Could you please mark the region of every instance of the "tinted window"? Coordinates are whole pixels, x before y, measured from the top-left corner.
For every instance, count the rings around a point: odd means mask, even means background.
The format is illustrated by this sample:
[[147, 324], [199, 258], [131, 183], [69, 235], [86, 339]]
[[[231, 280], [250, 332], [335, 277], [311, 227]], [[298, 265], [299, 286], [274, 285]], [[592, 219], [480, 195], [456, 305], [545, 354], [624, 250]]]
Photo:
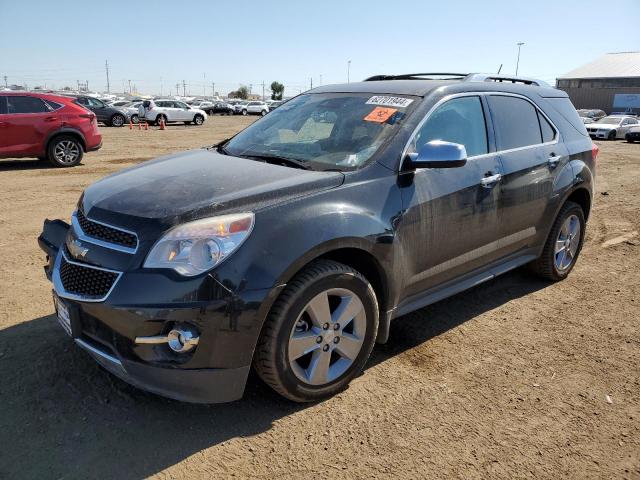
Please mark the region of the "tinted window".
[[48, 112], [49, 110], [43, 101], [38, 98], [23, 96], [7, 96], [8, 108], [8, 114], [31, 113], [39, 113]]
[[469, 157], [488, 153], [486, 127], [481, 100], [474, 96], [451, 99], [443, 104], [434, 111], [420, 129], [414, 138], [413, 149], [417, 152], [425, 144], [433, 140], [441, 140], [464, 145]]
[[538, 113], [539, 120], [540, 124], [540, 128], [542, 133], [542, 138], [543, 142], [552, 142], [555, 137], [555, 132], [553, 128], [546, 118], [539, 112]]
[[539, 144], [542, 140], [538, 118], [537, 111], [533, 105], [524, 99], [513, 97], [490, 95], [488, 98], [492, 113], [496, 134], [498, 150], [505, 150]]

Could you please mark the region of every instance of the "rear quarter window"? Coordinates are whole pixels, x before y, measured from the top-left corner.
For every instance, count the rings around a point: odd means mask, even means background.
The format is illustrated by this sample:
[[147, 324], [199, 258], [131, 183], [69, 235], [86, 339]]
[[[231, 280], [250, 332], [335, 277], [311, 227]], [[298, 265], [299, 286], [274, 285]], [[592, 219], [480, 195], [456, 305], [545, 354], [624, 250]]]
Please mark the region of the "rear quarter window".
[[586, 129], [575, 108], [569, 99], [565, 97], [551, 97], [545, 99], [549, 105], [568, 122], [581, 134], [585, 136], [588, 136]]

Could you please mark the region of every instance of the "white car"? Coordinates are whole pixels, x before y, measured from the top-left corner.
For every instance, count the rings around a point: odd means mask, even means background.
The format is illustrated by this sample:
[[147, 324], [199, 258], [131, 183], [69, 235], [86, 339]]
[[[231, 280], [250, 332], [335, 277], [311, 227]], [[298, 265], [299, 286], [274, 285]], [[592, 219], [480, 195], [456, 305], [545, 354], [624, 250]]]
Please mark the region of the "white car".
[[244, 115], [251, 114], [255, 114], [265, 116], [269, 111], [269, 107], [267, 103], [260, 101], [251, 101], [239, 104], [235, 106], [236, 112]]
[[157, 124], [164, 118], [165, 123], [176, 122], [193, 123], [197, 125], [202, 125], [207, 118], [207, 114], [202, 110], [198, 108], [193, 108], [181, 101], [170, 99], [159, 99], [154, 101], [155, 107], [145, 113], [145, 119], [149, 122]]
[[590, 137], [594, 139], [606, 139], [610, 140], [619, 139], [624, 139], [627, 132], [630, 128], [639, 124], [637, 117], [618, 115], [615, 116], [611, 115], [585, 126]]

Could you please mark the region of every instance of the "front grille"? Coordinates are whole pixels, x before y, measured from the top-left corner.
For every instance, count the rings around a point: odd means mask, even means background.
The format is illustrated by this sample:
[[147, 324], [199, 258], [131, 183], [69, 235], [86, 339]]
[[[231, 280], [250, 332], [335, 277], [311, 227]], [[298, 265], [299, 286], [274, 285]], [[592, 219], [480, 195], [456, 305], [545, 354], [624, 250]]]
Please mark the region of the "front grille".
[[102, 270], [69, 262], [63, 254], [61, 259], [60, 268], [60, 279], [63, 287], [66, 292], [81, 296], [93, 298], [104, 298], [109, 292], [120, 275], [115, 272]]
[[137, 239], [134, 234], [101, 224], [87, 219], [83, 212], [79, 209], [76, 214], [76, 217], [81, 228], [85, 235], [107, 242], [133, 249], [137, 248]]

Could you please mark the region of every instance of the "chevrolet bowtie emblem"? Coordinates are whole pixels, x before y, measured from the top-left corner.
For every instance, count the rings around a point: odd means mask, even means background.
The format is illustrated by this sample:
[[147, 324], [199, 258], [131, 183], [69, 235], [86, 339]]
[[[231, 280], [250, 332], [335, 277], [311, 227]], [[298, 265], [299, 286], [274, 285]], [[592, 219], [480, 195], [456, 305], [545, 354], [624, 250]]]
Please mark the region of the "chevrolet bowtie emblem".
[[82, 242], [77, 238], [72, 240], [68, 239], [67, 243], [67, 247], [71, 255], [75, 258], [84, 258], [90, 249], [83, 246]]

